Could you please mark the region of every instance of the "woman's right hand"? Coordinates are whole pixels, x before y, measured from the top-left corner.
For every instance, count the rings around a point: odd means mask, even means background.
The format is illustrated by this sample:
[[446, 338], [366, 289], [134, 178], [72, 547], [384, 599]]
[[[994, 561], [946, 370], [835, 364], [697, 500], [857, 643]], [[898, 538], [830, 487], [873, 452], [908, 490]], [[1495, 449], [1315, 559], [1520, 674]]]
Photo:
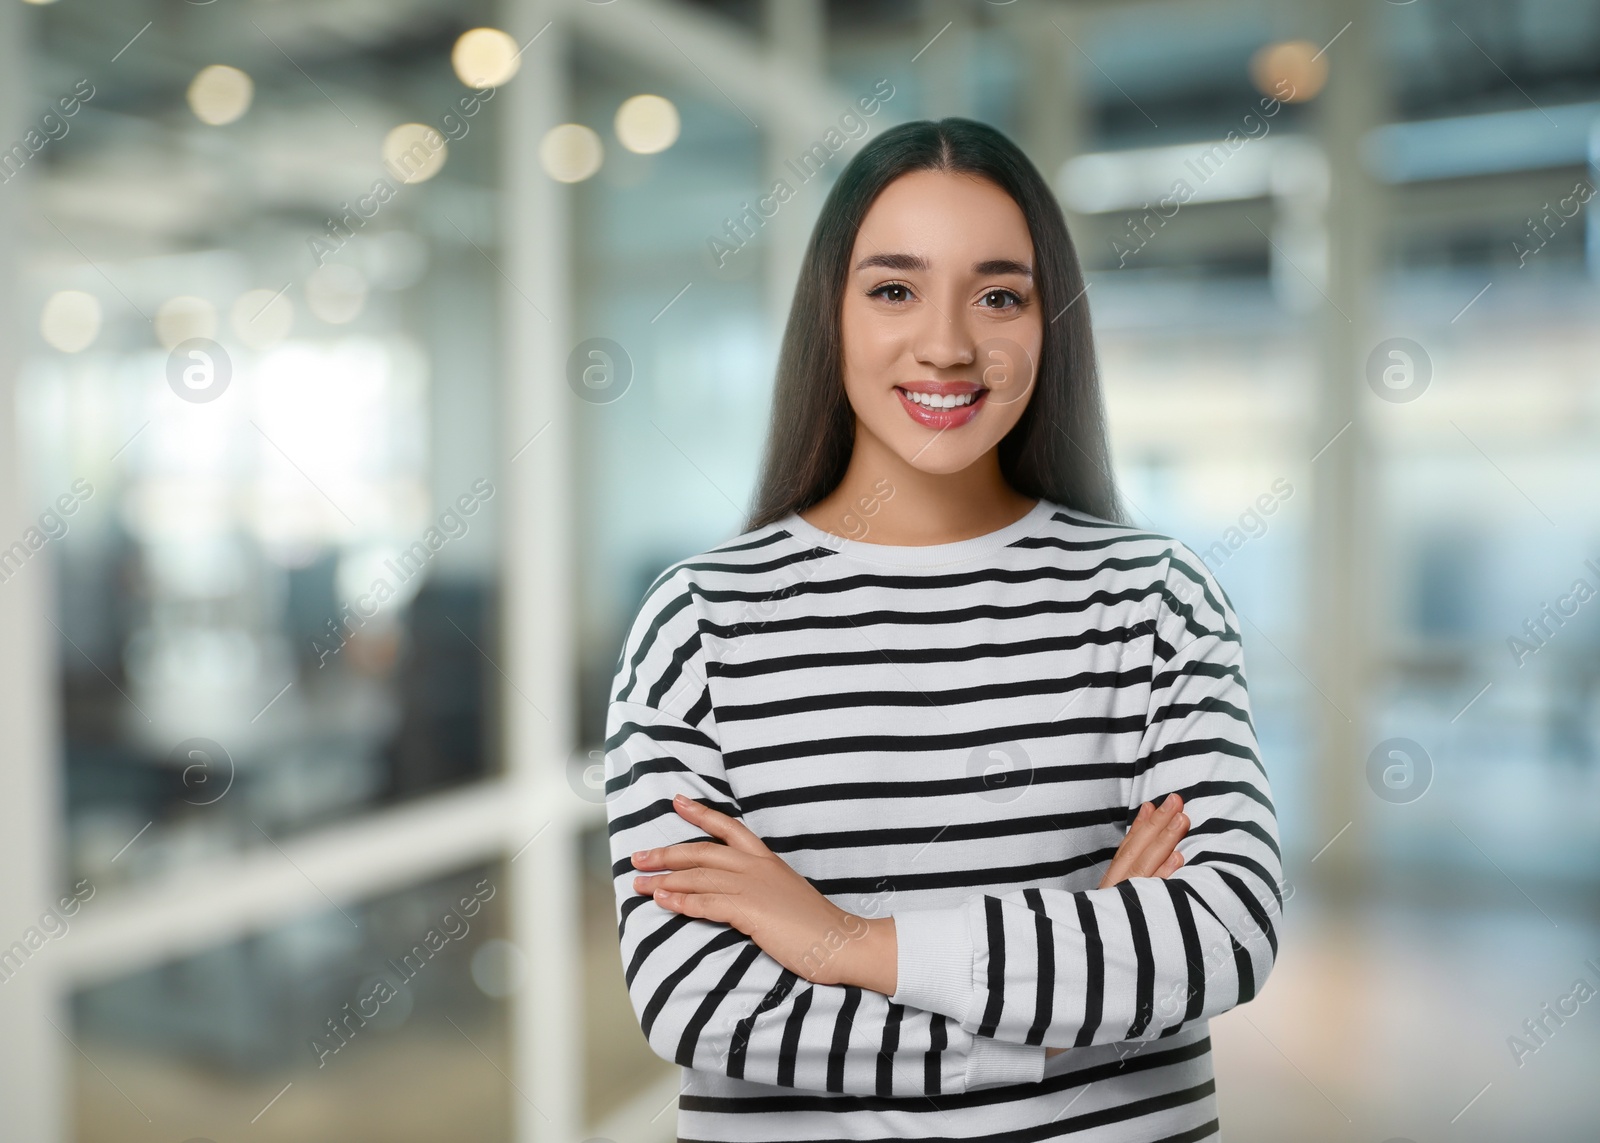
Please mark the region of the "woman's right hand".
[[[1143, 803], [1097, 888], [1106, 888], [1133, 876], [1168, 876], [1183, 864], [1183, 855], [1175, 847], [1186, 834], [1189, 820], [1182, 810], [1182, 799], [1176, 792], [1167, 794], [1158, 809], [1148, 802]], [[1046, 1049], [1047, 1059], [1066, 1051], [1066, 1047]]]
[[1164, 878], [1181, 866], [1184, 857], [1175, 847], [1186, 834], [1189, 819], [1182, 811], [1182, 797], [1174, 792], [1167, 794], [1158, 809], [1149, 802], [1143, 803], [1097, 888], [1105, 888], [1133, 876], [1156, 876]]

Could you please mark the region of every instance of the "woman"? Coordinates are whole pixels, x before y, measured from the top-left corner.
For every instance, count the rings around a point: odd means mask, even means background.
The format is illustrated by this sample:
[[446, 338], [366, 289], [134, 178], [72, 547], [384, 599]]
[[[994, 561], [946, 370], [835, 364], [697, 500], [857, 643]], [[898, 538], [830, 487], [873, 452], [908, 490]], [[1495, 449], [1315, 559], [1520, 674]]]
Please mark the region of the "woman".
[[860, 151], [829, 194], [806, 252], [779, 363], [772, 424], [755, 509], [743, 535], [669, 567], [649, 589], [620, 655], [606, 726], [606, 787], [623, 967], [640, 1026], [657, 1053], [684, 1066], [678, 1128], [682, 1139], [886, 1138], [1192, 1140], [1218, 1134], [1207, 1018], [1253, 997], [1275, 960], [1281, 872], [1275, 815], [1250, 716], [1237, 618], [1219, 583], [1182, 542], [1126, 524], [1112, 483], [1082, 275], [1059, 208], [1033, 164], [996, 129], [954, 117], [893, 127]]

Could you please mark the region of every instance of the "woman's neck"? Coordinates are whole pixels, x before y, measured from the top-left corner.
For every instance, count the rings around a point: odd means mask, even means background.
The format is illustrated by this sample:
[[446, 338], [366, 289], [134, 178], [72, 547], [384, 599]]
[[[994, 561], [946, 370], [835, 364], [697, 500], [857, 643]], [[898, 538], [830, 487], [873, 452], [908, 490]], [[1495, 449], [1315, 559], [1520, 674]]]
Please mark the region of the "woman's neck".
[[1028, 514], [1038, 501], [1014, 490], [1000, 473], [997, 450], [992, 449], [962, 471], [935, 474], [915, 467], [865, 432], [858, 422], [855, 444], [844, 478], [829, 495], [798, 514], [815, 527], [847, 539], [900, 546], [922, 546], [956, 542], [995, 532]]

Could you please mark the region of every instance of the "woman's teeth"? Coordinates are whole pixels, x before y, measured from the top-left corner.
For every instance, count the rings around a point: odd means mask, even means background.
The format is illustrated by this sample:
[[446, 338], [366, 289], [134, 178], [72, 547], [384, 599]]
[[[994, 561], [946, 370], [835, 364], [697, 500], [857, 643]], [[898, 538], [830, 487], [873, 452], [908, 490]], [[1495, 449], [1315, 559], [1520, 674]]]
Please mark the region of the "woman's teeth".
[[943, 396], [901, 389], [909, 399], [923, 406], [936, 409], [957, 407], [972, 404], [977, 398], [982, 390], [959, 395], [953, 394]]

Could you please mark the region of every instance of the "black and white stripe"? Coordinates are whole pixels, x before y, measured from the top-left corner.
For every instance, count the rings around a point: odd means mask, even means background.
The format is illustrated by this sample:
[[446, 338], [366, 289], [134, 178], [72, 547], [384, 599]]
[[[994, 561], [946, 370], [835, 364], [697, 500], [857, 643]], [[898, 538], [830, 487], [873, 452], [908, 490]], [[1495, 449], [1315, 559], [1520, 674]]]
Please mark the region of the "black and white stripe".
[[[1282, 879], [1275, 815], [1252, 724], [1237, 615], [1211, 571], [1181, 542], [1042, 501], [1024, 519], [985, 537], [924, 549], [839, 541], [793, 515], [669, 567], [648, 590], [620, 654], [606, 725], [606, 790], [623, 966], [641, 1028], [657, 1053], [685, 1067], [679, 1136], [723, 1140], [846, 1138], [1040, 1139], [1068, 1132], [1095, 1141], [1202, 1139], [1217, 1132], [1207, 1020], [1257, 993], [1275, 960]], [[632, 892], [632, 851], [701, 837], [670, 806], [678, 791], [740, 818], [832, 901], [862, 915], [894, 914], [901, 953], [894, 997], [851, 986], [815, 985], [787, 970], [731, 926], [679, 916]], [[1179, 791], [1191, 821], [1178, 873], [1095, 888], [1139, 804]], [[1045, 1046], [1074, 1049], [1044, 1062]]]

